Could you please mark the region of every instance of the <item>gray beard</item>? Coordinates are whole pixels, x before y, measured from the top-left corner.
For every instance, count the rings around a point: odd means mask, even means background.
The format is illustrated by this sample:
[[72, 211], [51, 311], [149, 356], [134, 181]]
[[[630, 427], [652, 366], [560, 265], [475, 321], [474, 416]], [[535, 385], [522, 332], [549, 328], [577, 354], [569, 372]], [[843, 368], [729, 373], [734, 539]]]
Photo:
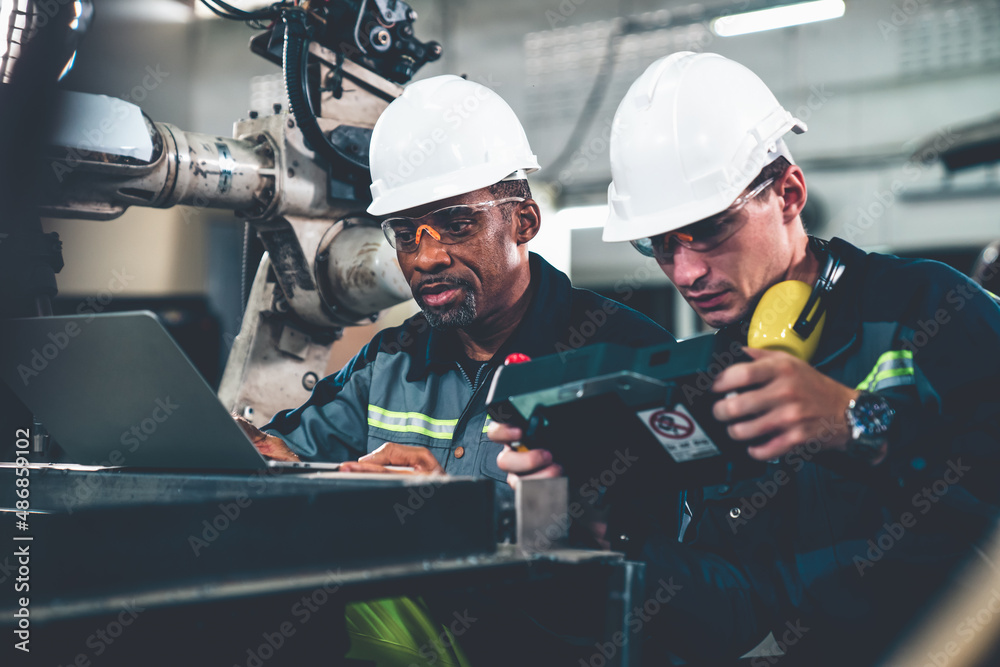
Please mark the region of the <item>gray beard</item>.
[[442, 330], [453, 329], [459, 329], [467, 327], [473, 323], [476, 317], [477, 311], [475, 295], [471, 290], [467, 289], [465, 299], [459, 305], [443, 310], [432, 309], [417, 301], [427, 321], [433, 328]]

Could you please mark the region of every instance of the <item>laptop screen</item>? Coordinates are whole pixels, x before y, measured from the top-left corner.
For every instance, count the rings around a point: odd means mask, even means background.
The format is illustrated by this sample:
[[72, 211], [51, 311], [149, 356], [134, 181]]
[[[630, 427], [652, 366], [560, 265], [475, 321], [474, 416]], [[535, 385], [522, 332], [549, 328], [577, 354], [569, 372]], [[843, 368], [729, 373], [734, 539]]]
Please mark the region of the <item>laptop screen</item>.
[[76, 464], [153, 468], [254, 470], [265, 468], [265, 461], [235, 423], [222, 403], [152, 312], [93, 314], [4, 320], [0, 325], [0, 375]]

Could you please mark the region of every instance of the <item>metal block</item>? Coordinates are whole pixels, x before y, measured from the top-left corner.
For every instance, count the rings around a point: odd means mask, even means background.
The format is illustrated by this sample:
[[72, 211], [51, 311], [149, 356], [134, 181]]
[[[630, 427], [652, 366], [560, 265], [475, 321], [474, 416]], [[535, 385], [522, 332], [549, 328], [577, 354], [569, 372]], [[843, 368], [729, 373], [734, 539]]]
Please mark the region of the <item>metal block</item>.
[[571, 518], [568, 512], [568, 479], [564, 477], [544, 479], [529, 479], [521, 480], [516, 490], [515, 499], [517, 530], [517, 544], [523, 553], [536, 553], [549, 551], [555, 548], [566, 546]]

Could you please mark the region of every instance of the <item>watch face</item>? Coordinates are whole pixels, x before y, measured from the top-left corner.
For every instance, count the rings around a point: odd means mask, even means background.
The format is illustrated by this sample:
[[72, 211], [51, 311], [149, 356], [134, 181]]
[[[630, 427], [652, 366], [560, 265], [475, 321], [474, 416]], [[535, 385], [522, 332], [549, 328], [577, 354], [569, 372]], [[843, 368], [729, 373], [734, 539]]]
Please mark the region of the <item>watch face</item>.
[[885, 434], [889, 431], [895, 412], [883, 397], [873, 393], [863, 392], [847, 410], [847, 417], [851, 427], [853, 440], [860, 444], [880, 447], [885, 441]]

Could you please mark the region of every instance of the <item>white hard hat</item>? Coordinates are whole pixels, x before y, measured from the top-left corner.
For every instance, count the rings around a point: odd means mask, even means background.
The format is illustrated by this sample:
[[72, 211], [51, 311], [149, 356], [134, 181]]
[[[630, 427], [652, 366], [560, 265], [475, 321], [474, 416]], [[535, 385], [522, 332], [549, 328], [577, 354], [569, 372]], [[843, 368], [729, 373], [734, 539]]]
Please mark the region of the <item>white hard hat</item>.
[[610, 144], [612, 179], [608, 192], [609, 216], [603, 232], [603, 241], [628, 241], [668, 232], [726, 210], [769, 162], [782, 155], [793, 162], [781, 136], [789, 131], [806, 132], [806, 125], [783, 108], [760, 78], [744, 66], [717, 54], [680, 52], [657, 60], [634, 82], [618, 108], [613, 123]]
[[371, 191], [373, 200], [367, 211], [375, 216], [393, 213], [490, 186], [521, 170], [526, 174], [539, 169], [536, 156], [532, 153], [524, 131], [514, 112], [500, 96], [485, 86], [453, 75], [443, 75], [412, 83], [385, 109], [374, 127], [370, 149]]

